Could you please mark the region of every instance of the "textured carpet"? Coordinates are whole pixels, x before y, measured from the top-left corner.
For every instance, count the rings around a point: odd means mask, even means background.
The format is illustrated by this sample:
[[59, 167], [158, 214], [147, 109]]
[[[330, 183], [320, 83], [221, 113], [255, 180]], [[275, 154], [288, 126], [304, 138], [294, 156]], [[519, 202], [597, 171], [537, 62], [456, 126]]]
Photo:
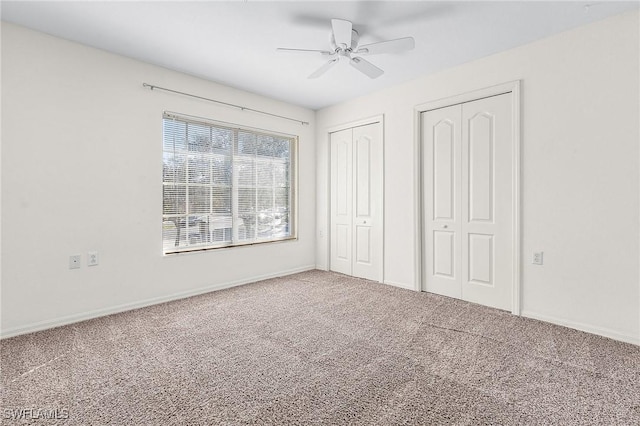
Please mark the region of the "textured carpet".
[[[427, 424], [573, 425], [577, 424], [640, 425], [640, 347], [448, 298], [390, 287], [333, 273], [310, 271], [0, 341], [3, 424], [122, 425], [307, 424]], [[23, 409], [34, 409], [27, 417], [43, 416], [38, 410], [59, 410], [60, 420], [9, 420]]]

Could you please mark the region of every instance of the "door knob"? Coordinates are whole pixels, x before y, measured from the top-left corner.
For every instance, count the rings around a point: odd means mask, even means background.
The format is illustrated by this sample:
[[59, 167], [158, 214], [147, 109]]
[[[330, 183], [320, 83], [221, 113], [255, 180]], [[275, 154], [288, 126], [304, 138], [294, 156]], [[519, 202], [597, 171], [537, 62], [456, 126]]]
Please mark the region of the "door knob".
[[443, 228], [446, 229], [448, 228], [448, 225], [443, 225]]

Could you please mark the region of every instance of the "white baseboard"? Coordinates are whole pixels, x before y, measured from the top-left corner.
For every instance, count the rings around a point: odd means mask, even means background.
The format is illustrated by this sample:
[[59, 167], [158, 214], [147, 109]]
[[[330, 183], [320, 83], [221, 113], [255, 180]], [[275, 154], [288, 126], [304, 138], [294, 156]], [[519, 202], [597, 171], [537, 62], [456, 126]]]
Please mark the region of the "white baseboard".
[[316, 269], [315, 264], [302, 267], [248, 278], [227, 283], [219, 284], [172, 294], [119, 305], [95, 310], [37, 322], [4, 330], [0, 334], [0, 338], [2, 339], [61, 326], [117, 313], [185, 298], [224, 289], [273, 278], [289, 275]]
[[388, 280], [384, 280], [384, 282], [382, 283], [389, 285], [405, 289], [415, 291], [415, 287], [411, 284], [401, 283]]
[[635, 336], [622, 333], [609, 329], [564, 319], [548, 316], [525, 310], [520, 313], [524, 317], [535, 319], [563, 326], [606, 337], [616, 340], [637, 345], [640, 345], [640, 336]]

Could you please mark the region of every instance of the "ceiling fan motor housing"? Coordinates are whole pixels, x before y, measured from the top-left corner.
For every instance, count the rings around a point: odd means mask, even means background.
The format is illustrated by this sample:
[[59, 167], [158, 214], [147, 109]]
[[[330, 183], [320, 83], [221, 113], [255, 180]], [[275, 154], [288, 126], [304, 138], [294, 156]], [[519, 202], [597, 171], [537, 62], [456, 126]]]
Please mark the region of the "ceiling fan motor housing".
[[352, 29], [351, 38], [351, 45], [346, 47], [346, 50], [343, 45], [337, 45], [333, 32], [331, 33], [330, 38], [330, 44], [333, 49], [335, 53], [341, 56], [348, 56], [349, 53], [356, 50], [357, 46], [358, 46], [359, 36], [358, 32], [354, 29]]

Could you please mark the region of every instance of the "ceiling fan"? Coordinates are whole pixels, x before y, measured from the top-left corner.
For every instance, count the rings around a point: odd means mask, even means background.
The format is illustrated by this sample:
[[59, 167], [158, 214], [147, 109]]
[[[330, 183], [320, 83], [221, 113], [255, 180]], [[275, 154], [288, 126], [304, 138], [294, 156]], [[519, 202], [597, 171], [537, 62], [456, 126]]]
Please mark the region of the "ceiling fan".
[[292, 52], [315, 53], [329, 57], [329, 60], [309, 76], [310, 79], [317, 78], [325, 73], [343, 58], [349, 61], [352, 66], [372, 79], [379, 77], [384, 73], [384, 71], [358, 55], [371, 55], [389, 53], [397, 53], [413, 49], [415, 45], [413, 37], [407, 37], [379, 42], [358, 46], [359, 36], [358, 32], [353, 28], [352, 22], [340, 19], [331, 19], [332, 31], [330, 42], [331, 50], [283, 48], [278, 48], [277, 51]]

